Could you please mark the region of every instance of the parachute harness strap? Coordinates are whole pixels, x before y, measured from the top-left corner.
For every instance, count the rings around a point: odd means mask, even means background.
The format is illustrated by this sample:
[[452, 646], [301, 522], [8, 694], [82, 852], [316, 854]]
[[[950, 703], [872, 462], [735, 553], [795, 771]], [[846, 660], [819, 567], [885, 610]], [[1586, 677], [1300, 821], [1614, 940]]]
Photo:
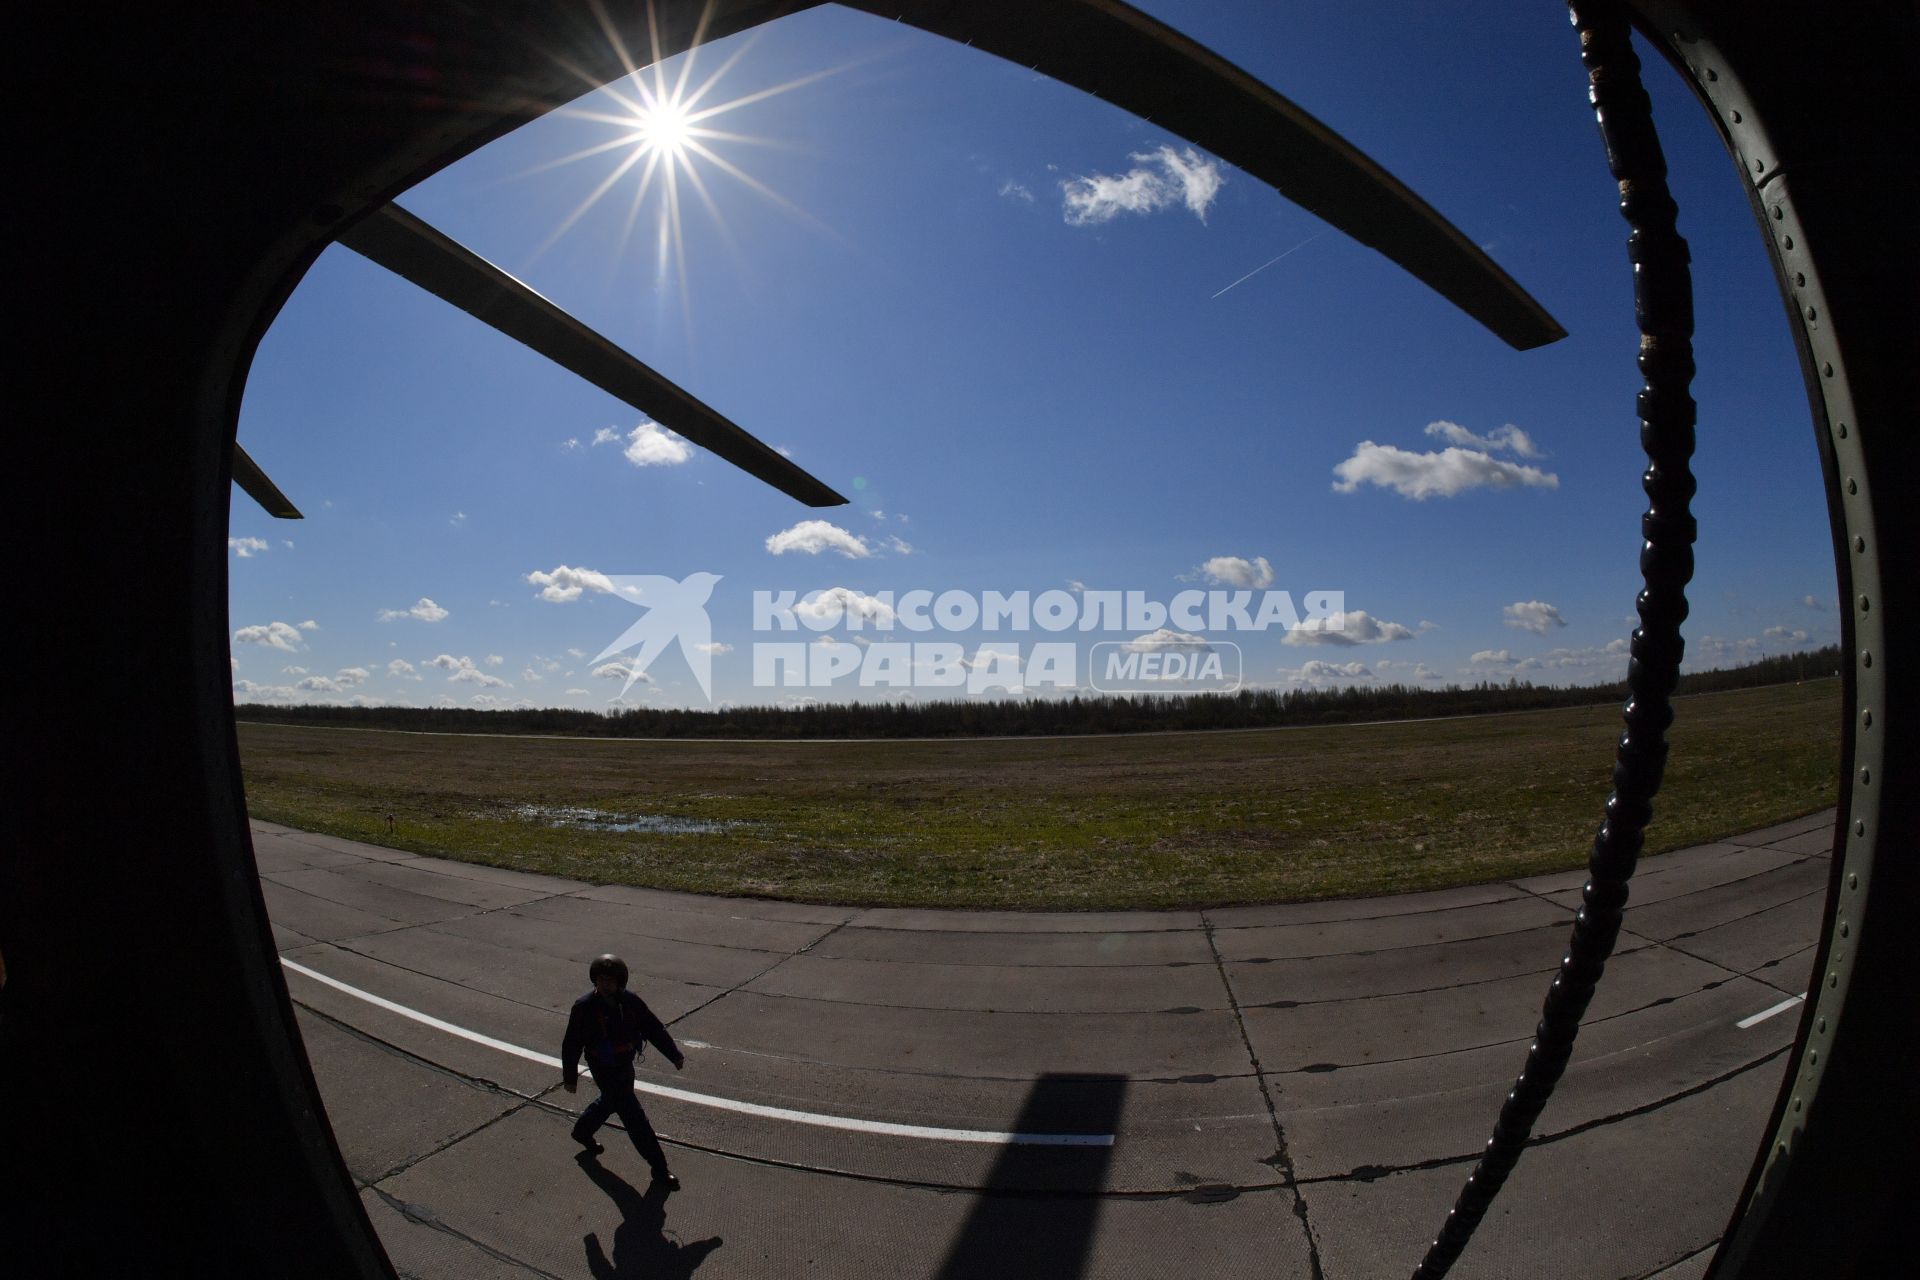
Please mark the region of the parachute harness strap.
[[1620, 0], [1570, 0], [1609, 169], [1619, 185], [1622, 215], [1628, 220], [1642, 388], [1637, 398], [1642, 444], [1649, 461], [1642, 483], [1650, 503], [1642, 521], [1640, 624], [1632, 636], [1624, 730], [1618, 740], [1611, 793], [1589, 857], [1589, 874], [1566, 954], [1550, 987], [1523, 1070], [1505, 1101], [1484, 1152], [1414, 1276], [1416, 1280], [1440, 1280], [1458, 1258], [1524, 1149], [1534, 1125], [1570, 1059], [1579, 1025], [1619, 934], [1632, 876], [1664, 771], [1673, 692], [1683, 651], [1680, 627], [1689, 612], [1684, 590], [1692, 575], [1696, 525], [1688, 507], [1696, 486], [1688, 464], [1694, 449], [1695, 406], [1688, 389], [1694, 373], [1692, 293], [1687, 245], [1674, 228], [1677, 208], [1667, 188], [1665, 163]]

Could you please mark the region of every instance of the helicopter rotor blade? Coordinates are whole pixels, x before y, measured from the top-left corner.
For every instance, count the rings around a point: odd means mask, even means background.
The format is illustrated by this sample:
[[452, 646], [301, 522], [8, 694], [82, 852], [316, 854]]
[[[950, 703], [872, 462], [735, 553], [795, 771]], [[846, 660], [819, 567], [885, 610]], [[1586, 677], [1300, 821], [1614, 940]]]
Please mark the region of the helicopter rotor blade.
[[271, 516], [282, 519], [303, 519], [303, 515], [249, 455], [237, 441], [232, 446], [232, 480]]
[[969, 45], [1059, 80], [1165, 128], [1270, 185], [1283, 196], [1404, 268], [1517, 350], [1543, 346], [1567, 335], [1563, 327], [1472, 240], [1378, 164], [1288, 99], [1186, 36], [1118, 0], [841, 0], [842, 4]]
[[780, 453], [515, 278], [396, 205], [387, 204], [339, 236], [340, 243], [468, 313], [579, 376], [708, 451], [811, 507], [843, 506], [848, 500]]

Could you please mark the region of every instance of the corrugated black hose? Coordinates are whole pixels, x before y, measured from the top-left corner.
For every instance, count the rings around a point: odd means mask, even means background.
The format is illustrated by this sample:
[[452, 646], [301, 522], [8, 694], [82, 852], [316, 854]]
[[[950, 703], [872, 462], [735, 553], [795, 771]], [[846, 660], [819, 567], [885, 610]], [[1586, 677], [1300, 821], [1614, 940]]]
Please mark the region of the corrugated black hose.
[[1691, 397], [1693, 308], [1687, 244], [1675, 231], [1676, 206], [1665, 183], [1666, 169], [1623, 6], [1615, 0], [1575, 0], [1569, 5], [1591, 86], [1590, 97], [1628, 224], [1643, 388], [1637, 398], [1642, 444], [1649, 461], [1642, 483], [1650, 504], [1642, 520], [1640, 626], [1633, 632], [1623, 730], [1618, 742], [1611, 794], [1590, 855], [1589, 874], [1566, 954], [1547, 995], [1525, 1066], [1504, 1103], [1486, 1148], [1415, 1275], [1415, 1280], [1440, 1280], [1457, 1260], [1518, 1159], [1572, 1052], [1578, 1029], [1621, 928], [1628, 889], [1664, 770], [1673, 693], [1684, 648], [1679, 629], [1688, 612], [1685, 588], [1692, 575], [1696, 526], [1688, 508], [1696, 486], [1688, 465], [1695, 443], [1695, 406]]

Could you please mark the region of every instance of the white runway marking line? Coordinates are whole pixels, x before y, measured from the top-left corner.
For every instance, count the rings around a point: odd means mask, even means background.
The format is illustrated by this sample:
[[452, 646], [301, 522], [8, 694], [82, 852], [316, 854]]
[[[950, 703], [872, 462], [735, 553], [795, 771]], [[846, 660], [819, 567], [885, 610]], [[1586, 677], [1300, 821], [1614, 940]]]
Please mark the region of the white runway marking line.
[[1775, 1015], [1785, 1011], [1803, 1002], [1806, 998], [1804, 993], [1785, 1000], [1769, 1008], [1740, 1021], [1735, 1025], [1740, 1029], [1747, 1029]]
[[[941, 1141], [981, 1144], [1080, 1147], [1109, 1147], [1114, 1144], [1115, 1134], [1034, 1134], [927, 1127], [819, 1114], [705, 1095], [645, 1081], [635, 1081], [636, 1091], [698, 1105], [771, 1119], [858, 1132]], [[368, 1003], [458, 1037], [561, 1071], [561, 1059], [478, 1033], [351, 986], [282, 956], [281, 963], [287, 968]]]

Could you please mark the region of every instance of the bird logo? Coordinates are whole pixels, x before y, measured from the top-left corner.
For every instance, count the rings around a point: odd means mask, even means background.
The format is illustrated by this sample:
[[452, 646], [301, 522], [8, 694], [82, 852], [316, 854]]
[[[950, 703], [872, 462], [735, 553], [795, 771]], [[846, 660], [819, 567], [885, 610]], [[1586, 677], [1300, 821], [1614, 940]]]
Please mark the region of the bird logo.
[[637, 646], [637, 650], [627, 662], [627, 678], [621, 692], [622, 697], [669, 645], [677, 641], [681, 652], [707, 699], [711, 703], [712, 626], [705, 607], [721, 575], [697, 571], [680, 580], [660, 575], [608, 575], [615, 594], [646, 611], [592, 661], [596, 663]]

